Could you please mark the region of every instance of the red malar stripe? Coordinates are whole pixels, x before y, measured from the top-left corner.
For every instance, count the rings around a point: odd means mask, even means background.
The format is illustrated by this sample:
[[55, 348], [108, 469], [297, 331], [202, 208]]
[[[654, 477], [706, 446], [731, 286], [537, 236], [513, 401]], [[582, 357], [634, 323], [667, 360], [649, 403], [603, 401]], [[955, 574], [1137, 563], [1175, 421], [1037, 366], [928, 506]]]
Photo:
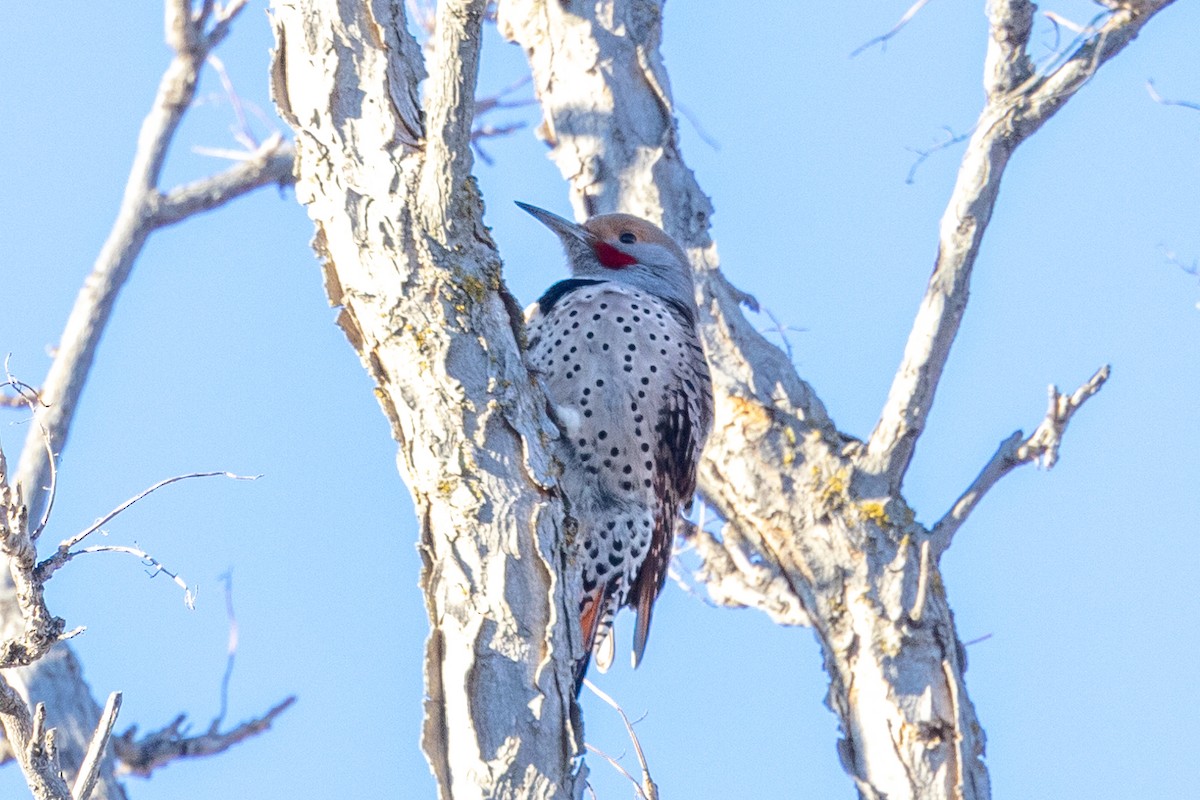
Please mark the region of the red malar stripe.
[[599, 261], [604, 267], [612, 269], [620, 269], [637, 263], [637, 259], [604, 242], [598, 242], [593, 245], [594, 251]]

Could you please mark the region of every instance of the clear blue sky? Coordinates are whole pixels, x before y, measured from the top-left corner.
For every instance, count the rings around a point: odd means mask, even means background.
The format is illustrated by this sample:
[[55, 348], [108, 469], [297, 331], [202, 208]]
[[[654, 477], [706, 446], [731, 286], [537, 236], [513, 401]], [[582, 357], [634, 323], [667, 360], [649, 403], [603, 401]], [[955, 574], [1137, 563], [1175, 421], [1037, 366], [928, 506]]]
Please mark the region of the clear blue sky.
[[[1072, 388], [1108, 362], [1114, 378], [1075, 420], [1053, 473], [1027, 467], [1001, 482], [962, 530], [942, 566], [961, 637], [969, 646], [968, 687], [986, 733], [995, 797], [1182, 797], [1194, 792], [1198, 745], [1197, 526], [1200, 468], [1200, 283], [1165, 261], [1164, 248], [1190, 262], [1200, 255], [1200, 112], [1152, 103], [1143, 85], [1151, 77], [1166, 96], [1200, 102], [1194, 2], [1169, 9], [1014, 157], [977, 269], [969, 310], [905, 488], [922, 521], [936, 521], [1008, 433], [1038, 424], [1050, 381]], [[103, 344], [67, 449], [50, 540], [69, 535], [152, 482], [181, 472], [221, 469], [265, 475], [257, 484], [195, 480], [160, 493], [108, 525], [108, 543], [138, 543], [201, 589], [194, 613], [167, 579], [147, 580], [135, 559], [111, 554], [79, 560], [55, 576], [48, 595], [53, 611], [89, 631], [75, 642], [96, 695], [126, 693], [119, 726], [157, 727], [185, 710], [202, 730], [217, 709], [227, 627], [219, 575], [232, 568], [241, 641], [229, 702], [232, 721], [258, 713], [290, 692], [300, 699], [270, 733], [213, 760], [172, 765], [149, 781], [130, 780], [132, 798], [293, 797], [433, 797], [433, 784], [418, 747], [425, 610], [416, 591], [415, 525], [388, 431], [353, 352], [335, 326], [308, 243], [312, 228], [290, 194], [266, 191], [153, 237], [125, 290]], [[684, 152], [716, 207], [715, 232], [727, 274], [787, 323], [799, 373], [814, 385], [842, 431], [868, 434], [887, 389], [934, 258], [937, 224], [957, 167], [958, 147], [933, 155], [906, 185], [913, 152], [970, 127], [981, 103], [984, 2], [933, 2], [887, 47], [848, 59], [851, 50], [891, 26], [911, 2], [803, 4], [768, 1], [731, 15], [728, 4], [667, 4], [665, 53], [676, 99], [721, 146], [710, 147], [682, 120]], [[22, 379], [39, 383], [76, 292], [114, 217], [139, 126], [167, 60], [158, 2], [0, 5], [0, 113], [6, 121], [0, 269], [0, 347]], [[837, 761], [819, 654], [809, 630], [777, 628], [756, 612], [716, 610], [668, 586], [643, 667], [633, 674], [622, 659], [601, 684], [632, 713], [665, 797], [854, 798]], [[497, 165], [476, 165], [510, 286], [523, 303], [563, 273], [553, 237], [511, 204], [519, 199], [567, 213], [565, 186], [528, 130], [486, 146]], [[229, 147], [231, 114], [210, 71], [169, 161], [168, 183], [199, 177], [224, 165], [190, 151], [192, 146]], [[220, 52], [242, 96], [266, 110], [269, 28], [255, 1]], [[521, 75], [521, 52], [489, 36], [480, 88], [494, 91]], [[611, 711], [585, 698], [589, 741], [615, 755], [630, 751]], [[593, 782], [603, 800], [632, 794], [603, 762], [593, 759]], [[26, 432], [18, 413], [0, 415], [0, 441], [13, 459]], [[1090, 2], [1045, 6], [1080, 22], [1097, 11]], [[0, 795], [22, 797], [16, 768], [0, 771]], [[1034, 55], [1049, 55], [1053, 34], [1041, 20]], [[537, 118], [531, 108], [495, 120]]]

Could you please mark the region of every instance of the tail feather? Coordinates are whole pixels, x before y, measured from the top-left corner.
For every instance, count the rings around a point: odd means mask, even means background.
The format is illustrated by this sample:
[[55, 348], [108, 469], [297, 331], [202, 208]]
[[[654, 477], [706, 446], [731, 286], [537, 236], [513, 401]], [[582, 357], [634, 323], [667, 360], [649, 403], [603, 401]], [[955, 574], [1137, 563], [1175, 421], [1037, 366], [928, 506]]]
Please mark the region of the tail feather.
[[616, 604], [609, 602], [600, 622], [592, 652], [596, 661], [596, 667], [602, 674], [607, 672], [613, 661], [615, 649], [615, 637], [613, 633], [613, 621]]
[[636, 608], [636, 625], [631, 656], [632, 667], [637, 668], [643, 656], [650, 627], [655, 593], [647, 592], [641, 592], [638, 597]]
[[[576, 695], [578, 695], [597, 642], [600, 637], [610, 641], [612, 637], [607, 635], [612, 619], [611, 598], [606, 597], [606, 586], [600, 586], [590, 593], [585, 595], [581, 603], [580, 624], [584, 650], [582, 657], [576, 661], [574, 674]], [[602, 664], [598, 654], [598, 666], [602, 672], [606, 670], [611, 659], [611, 653], [606, 662]]]

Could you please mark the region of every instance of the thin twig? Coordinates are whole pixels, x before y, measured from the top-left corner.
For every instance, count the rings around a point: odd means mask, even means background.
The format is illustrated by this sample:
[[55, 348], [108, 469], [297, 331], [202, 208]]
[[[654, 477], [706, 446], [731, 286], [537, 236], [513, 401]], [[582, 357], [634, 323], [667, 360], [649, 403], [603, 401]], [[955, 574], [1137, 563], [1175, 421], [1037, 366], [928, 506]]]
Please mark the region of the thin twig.
[[100, 528], [115, 517], [152, 493], [168, 485], [188, 479], [211, 477], [225, 477], [233, 480], [246, 481], [257, 480], [262, 475], [247, 476], [239, 475], [225, 471], [215, 471], [211, 472], [199, 472], [184, 474], [165, 479], [158, 482], [122, 503], [92, 525], [64, 542], [60, 547], [69, 549]]
[[922, 150], [915, 148], [907, 148], [918, 156], [911, 166], [905, 180], [906, 185], [913, 185], [915, 181], [915, 176], [918, 170], [928, 158], [943, 150], [947, 149], [970, 138], [974, 132], [974, 127], [961, 134], [955, 134], [950, 127], [942, 127], [945, 137], [928, 149]]
[[226, 96], [234, 113], [236, 123], [231, 130], [235, 140], [244, 147], [247, 152], [252, 152], [260, 147], [260, 143], [254, 135], [251, 129], [240, 97], [236, 91], [221, 59], [214, 54], [210, 53], [207, 58], [207, 62], [217, 74]]
[[675, 108], [690, 124], [701, 141], [715, 151], [719, 152], [722, 148], [720, 141], [707, 132], [700, 122], [699, 118], [686, 104], [680, 103], [676, 103]]
[[1174, 251], [1166, 248], [1160, 245], [1159, 249], [1166, 261], [1186, 273], [1195, 277], [1200, 277], [1200, 258], [1193, 258], [1190, 263], [1186, 262]]
[[165, 572], [174, 578], [187, 593], [188, 600], [192, 597], [191, 590], [175, 576], [155, 560], [136, 548], [104, 547], [91, 547], [72, 552], [71, 548], [77, 545], [101, 528], [117, 515], [165, 486], [197, 477], [225, 477], [237, 481], [256, 481], [263, 475], [237, 475], [221, 471], [221, 473], [191, 473], [169, 477], [138, 493], [69, 539], [62, 540], [54, 553], [37, 565], [37, 576], [40, 581], [48, 581], [60, 567], [81, 553], [99, 553], [112, 551], [135, 554], [157, 567], [157, 572]]
[[[597, 687], [589, 679], [584, 678], [583, 684], [604, 702], [618, 712], [624, 724], [633, 745], [642, 773], [642, 780], [639, 785], [637, 781], [633, 782], [639, 786], [640, 792], [647, 800], [658, 800], [658, 792], [657, 787], [651, 777], [646, 759], [638, 738], [632, 724], [622, 707], [612, 698]], [[623, 769], [621, 771], [628, 775]]]
[[987, 640], [992, 638], [994, 634], [989, 633], [964, 642], [963, 645], [965, 647], [969, 647]]
[[42, 441], [49, 469], [49, 484], [47, 488], [47, 499], [39, 523], [30, 533], [31, 540], [36, 542], [49, 520], [57, 492], [57, 462], [49, 432], [38, 420], [38, 410], [45, 405], [34, 388], [14, 377], [9, 371], [9, 358], [6, 356], [5, 365], [6, 381], [4, 385], [16, 389], [21, 399], [32, 414], [32, 419], [36, 427], [42, 433]]
[[849, 57], [854, 58], [871, 47], [877, 44], [885, 51], [887, 42], [904, 28], [930, 0], [917, 0], [890, 30], [881, 35], [877, 36], [860, 46], [850, 53]]
[[239, 630], [233, 604], [232, 577], [232, 569], [220, 576], [224, 586], [225, 604], [229, 630], [228, 634], [226, 667], [221, 682], [219, 712], [210, 725], [210, 733], [214, 733], [219, 729], [227, 714], [228, 706], [229, 688], [234, 668], [239, 639]]
[[1152, 79], [1146, 81], [1146, 88], [1148, 93], [1153, 101], [1162, 105], [1183, 107], [1188, 109], [1200, 111], [1200, 103], [1194, 102], [1168, 99], [1162, 96], [1157, 90]]
[[189, 587], [179, 574], [171, 571], [155, 558], [136, 546], [108, 545], [100, 545], [85, 548], [68, 553], [64, 563], [80, 555], [91, 553], [110, 552], [122, 553], [135, 556], [150, 568], [147, 573], [150, 578], [154, 578], [159, 574], [164, 574], [171, 578], [174, 584], [183, 589], [185, 606], [190, 610], [195, 610], [196, 589]]
[[793, 349], [787, 334], [789, 332], [801, 333], [808, 332], [806, 328], [794, 326], [784, 326], [769, 306], [762, 306], [757, 310], [766, 316], [773, 323], [774, 327], [770, 328], [763, 328], [762, 333], [777, 333], [785, 349], [789, 362], [794, 364], [794, 354]]
[[1098, 370], [1091, 378], [1070, 395], [1061, 394], [1054, 386], [1049, 387], [1048, 409], [1042, 421], [1029, 437], [1024, 437], [1023, 432], [1018, 430], [1004, 440], [973, 482], [931, 531], [930, 541], [938, 555], [948, 547], [953, 536], [991, 487], [1012, 469], [1025, 463], [1038, 462], [1047, 470], [1055, 465], [1059, 448], [1067, 426], [1074, 413], [1090, 398], [1096, 394], [1108, 379], [1112, 368], [1106, 365]]
[[646, 793], [637, 779], [620, 764], [619, 760], [597, 747], [589, 743], [585, 743], [586, 750], [595, 754], [606, 760], [610, 765], [630, 782], [633, 786], [637, 797], [642, 798], [642, 800], [649, 800]]

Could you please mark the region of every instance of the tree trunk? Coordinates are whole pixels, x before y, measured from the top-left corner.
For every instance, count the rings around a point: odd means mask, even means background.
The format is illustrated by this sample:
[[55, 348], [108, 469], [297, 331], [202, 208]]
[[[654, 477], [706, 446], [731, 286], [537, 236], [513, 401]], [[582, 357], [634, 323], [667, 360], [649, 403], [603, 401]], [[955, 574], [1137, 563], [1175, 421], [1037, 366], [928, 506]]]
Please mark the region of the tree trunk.
[[547, 446], [558, 432], [546, 415], [544, 396], [524, 365], [519, 344], [523, 328], [519, 310], [502, 283], [496, 249], [482, 221], [482, 203], [472, 176], [469, 142], [484, 0], [453, 0], [440, 6], [423, 108], [416, 89], [424, 74], [420, 49], [406, 29], [402, 2], [277, 2], [273, 3], [276, 43], [272, 74], [274, 101], [297, 135], [297, 196], [309, 209], [330, 302], [340, 308], [339, 323], [376, 384], [376, 395], [399, 444], [398, 465], [416, 504], [424, 568], [421, 577], [431, 624], [425, 660], [426, 714], [423, 745], [443, 798], [564, 798], [581, 793], [579, 730], [573, 718], [572, 662], [582, 652], [574, 610], [563, 598], [579, 596], [565, 563], [564, 515]]

